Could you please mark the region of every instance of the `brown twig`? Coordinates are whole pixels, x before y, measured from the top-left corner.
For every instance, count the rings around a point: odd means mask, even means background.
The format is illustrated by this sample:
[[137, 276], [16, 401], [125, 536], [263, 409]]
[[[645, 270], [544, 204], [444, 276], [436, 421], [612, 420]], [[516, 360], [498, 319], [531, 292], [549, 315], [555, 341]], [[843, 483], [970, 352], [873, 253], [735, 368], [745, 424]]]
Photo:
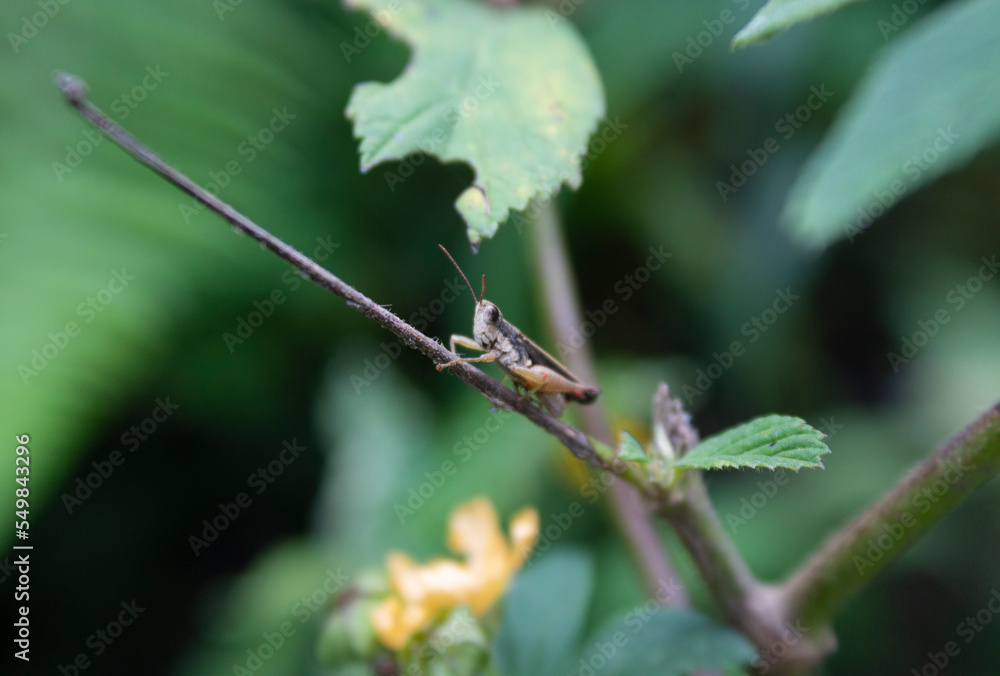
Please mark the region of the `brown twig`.
[[[198, 200], [235, 227], [296, 268], [307, 278], [344, 299], [349, 307], [361, 313], [400, 337], [407, 346], [423, 353], [437, 364], [449, 362], [458, 356], [346, 283], [299, 251], [276, 237], [170, 165], [87, 100], [87, 86], [80, 78], [66, 73], [56, 73], [54, 80], [69, 103], [131, 156]], [[582, 431], [551, 416], [529, 401], [521, 399], [516, 393], [485, 373], [467, 364], [460, 363], [450, 369], [455, 376], [478, 391], [496, 406], [506, 410], [515, 410], [560, 441], [578, 458], [602, 469], [608, 466], [598, 455], [587, 437]]]

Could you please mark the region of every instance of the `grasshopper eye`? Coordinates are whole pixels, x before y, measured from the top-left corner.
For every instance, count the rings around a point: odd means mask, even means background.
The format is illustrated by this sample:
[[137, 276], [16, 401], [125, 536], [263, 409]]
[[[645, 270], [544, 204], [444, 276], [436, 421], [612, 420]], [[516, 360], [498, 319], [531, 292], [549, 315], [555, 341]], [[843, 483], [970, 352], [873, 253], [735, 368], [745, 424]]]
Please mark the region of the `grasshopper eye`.
[[499, 320], [501, 315], [499, 309], [495, 305], [489, 304], [484, 308], [485, 317], [486, 321], [491, 324], [496, 324]]

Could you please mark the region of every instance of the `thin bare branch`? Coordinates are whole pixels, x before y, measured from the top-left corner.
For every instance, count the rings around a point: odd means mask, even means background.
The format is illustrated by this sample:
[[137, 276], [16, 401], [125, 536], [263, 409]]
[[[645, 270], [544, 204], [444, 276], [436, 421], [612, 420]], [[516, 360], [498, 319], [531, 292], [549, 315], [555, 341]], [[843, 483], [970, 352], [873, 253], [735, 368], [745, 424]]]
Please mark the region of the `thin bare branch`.
[[[348, 306], [376, 322], [398, 336], [410, 347], [421, 352], [437, 364], [448, 363], [458, 356], [336, 276], [296, 249], [276, 237], [170, 165], [87, 100], [87, 86], [80, 78], [66, 73], [56, 73], [54, 80], [69, 103], [134, 158], [201, 202], [232, 225], [299, 270], [303, 276], [344, 299]], [[609, 467], [598, 455], [587, 437], [582, 431], [551, 416], [528, 400], [521, 400], [516, 393], [485, 373], [467, 364], [460, 363], [450, 369], [455, 376], [478, 391], [498, 408], [516, 411], [556, 438], [580, 459], [602, 469]]]

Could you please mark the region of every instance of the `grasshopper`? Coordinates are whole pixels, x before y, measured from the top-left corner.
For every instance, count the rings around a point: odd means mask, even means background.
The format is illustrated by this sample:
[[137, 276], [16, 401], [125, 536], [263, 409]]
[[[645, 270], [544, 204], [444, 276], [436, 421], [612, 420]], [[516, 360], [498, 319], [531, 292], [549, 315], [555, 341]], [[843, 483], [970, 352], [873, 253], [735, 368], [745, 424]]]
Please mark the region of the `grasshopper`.
[[436, 366], [439, 371], [459, 363], [496, 362], [517, 387], [527, 390], [525, 397], [536, 396], [547, 411], [555, 417], [561, 416], [570, 400], [588, 404], [594, 401], [601, 391], [598, 387], [584, 384], [564, 366], [525, 335], [516, 327], [504, 319], [498, 307], [485, 299], [485, 275], [483, 275], [481, 292], [478, 299], [471, 284], [452, 256], [443, 246], [439, 245], [463, 278], [476, 304], [472, 338], [456, 334], [450, 336], [449, 349], [455, 353], [456, 345], [485, 353], [481, 357], [456, 359]]

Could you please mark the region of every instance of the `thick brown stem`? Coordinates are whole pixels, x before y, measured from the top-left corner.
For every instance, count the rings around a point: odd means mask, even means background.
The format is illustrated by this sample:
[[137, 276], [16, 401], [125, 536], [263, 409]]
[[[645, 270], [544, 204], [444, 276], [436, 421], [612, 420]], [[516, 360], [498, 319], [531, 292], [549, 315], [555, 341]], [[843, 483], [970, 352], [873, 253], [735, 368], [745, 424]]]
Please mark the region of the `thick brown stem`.
[[[926, 532], [951, 512], [975, 490], [1000, 472], [1000, 404], [997, 404], [910, 472], [902, 481], [875, 504], [828, 540], [806, 563], [789, 577], [782, 590], [787, 613], [809, 623], [828, 622], [840, 606], [888, 565], [900, 556]], [[873, 547], [879, 554], [877, 558], [867, 554]], [[888, 549], [881, 545], [889, 541]]]

